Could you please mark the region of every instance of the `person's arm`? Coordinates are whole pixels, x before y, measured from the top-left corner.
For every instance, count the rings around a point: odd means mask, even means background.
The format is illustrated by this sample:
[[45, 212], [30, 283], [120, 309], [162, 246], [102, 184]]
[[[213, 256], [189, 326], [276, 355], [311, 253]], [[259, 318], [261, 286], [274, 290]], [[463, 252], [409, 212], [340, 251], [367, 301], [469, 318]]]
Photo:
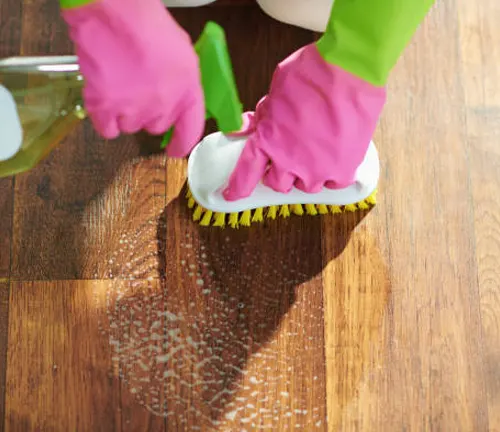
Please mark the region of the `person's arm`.
[[199, 61], [189, 36], [168, 11], [161, 0], [60, 0], [61, 14], [68, 27], [70, 38], [74, 43], [80, 69], [84, 78], [83, 99], [85, 109], [97, 132], [105, 138], [112, 139], [123, 133], [130, 135], [144, 129], [154, 135], [164, 134], [175, 125], [172, 141], [168, 148], [168, 155], [183, 158], [197, 142], [202, 135], [205, 123], [205, 112], [199, 65]]
[[398, 60], [409, 41], [433, 4], [435, 0], [335, 0], [326, 31], [316, 44], [322, 56], [327, 62], [336, 65], [349, 72], [376, 86], [384, 86], [392, 69]]
[[275, 71], [269, 93], [257, 106], [255, 114], [247, 116], [252, 120], [242, 132], [249, 136], [237, 165], [230, 178], [224, 196], [226, 200], [233, 201], [249, 196], [259, 182], [279, 192], [286, 193], [295, 187], [307, 193], [316, 193], [323, 188], [342, 189], [371, 174], [358, 171], [367, 153], [386, 100], [386, 84], [389, 74], [417, 28], [433, 4], [433, 0], [335, 0], [326, 30], [319, 40], [300, 49], [279, 64]]

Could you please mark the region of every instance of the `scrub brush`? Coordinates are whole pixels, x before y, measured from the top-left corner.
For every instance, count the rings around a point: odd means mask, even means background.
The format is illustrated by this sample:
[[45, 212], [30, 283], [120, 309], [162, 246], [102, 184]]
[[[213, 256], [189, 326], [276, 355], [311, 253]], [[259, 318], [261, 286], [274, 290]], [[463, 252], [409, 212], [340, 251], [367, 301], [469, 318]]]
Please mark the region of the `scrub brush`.
[[218, 132], [207, 136], [195, 147], [189, 158], [188, 165], [188, 188], [186, 196], [189, 208], [193, 209], [193, 220], [202, 226], [229, 227], [234, 228], [247, 227], [254, 223], [262, 222], [266, 219], [287, 218], [292, 216], [336, 214], [361, 210], [368, 210], [376, 204], [376, 190], [380, 172], [378, 153], [372, 141], [364, 158], [356, 173], [356, 181], [350, 186], [343, 189], [334, 190], [325, 188], [318, 193], [309, 194], [294, 188], [288, 193], [279, 193], [260, 183], [249, 197], [232, 202], [226, 201], [222, 194], [235, 167], [246, 142], [245, 138], [228, 136]]

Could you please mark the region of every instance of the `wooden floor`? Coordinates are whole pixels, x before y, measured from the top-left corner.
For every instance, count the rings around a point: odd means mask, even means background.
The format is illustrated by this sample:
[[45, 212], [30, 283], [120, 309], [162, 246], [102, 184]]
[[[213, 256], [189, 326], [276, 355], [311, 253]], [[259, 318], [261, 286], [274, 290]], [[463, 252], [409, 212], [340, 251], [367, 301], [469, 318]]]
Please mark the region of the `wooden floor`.
[[[0, 181], [0, 407], [6, 431], [337, 431], [500, 431], [500, 3], [496, 0], [442, 0], [433, 10], [391, 76], [389, 101], [376, 136], [383, 164], [379, 204], [370, 214], [293, 218], [238, 231], [201, 228], [191, 222], [183, 195], [185, 162], [167, 161], [162, 154], [150, 154], [159, 142], [143, 136], [103, 143], [86, 123], [71, 135], [45, 162], [28, 174]], [[176, 11], [175, 15], [196, 37], [207, 19], [216, 19], [227, 31], [239, 86], [246, 108], [251, 108], [266, 91], [275, 63], [315, 38], [314, 34], [274, 22], [253, 5], [227, 2], [229, 6]], [[54, 0], [1, 0], [0, 56], [72, 52]]]

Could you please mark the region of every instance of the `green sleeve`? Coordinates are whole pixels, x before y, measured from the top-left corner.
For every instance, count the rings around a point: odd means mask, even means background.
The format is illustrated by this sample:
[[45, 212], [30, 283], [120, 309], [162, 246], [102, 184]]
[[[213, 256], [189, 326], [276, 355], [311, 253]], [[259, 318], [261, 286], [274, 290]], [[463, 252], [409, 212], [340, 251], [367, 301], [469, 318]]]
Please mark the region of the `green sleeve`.
[[63, 9], [67, 9], [80, 7], [94, 2], [96, 0], [60, 0], [60, 7]]
[[434, 0], [335, 0], [332, 9], [326, 31], [317, 43], [317, 47], [325, 60], [377, 86], [385, 85], [389, 74], [419, 25], [423, 20], [434, 2]]

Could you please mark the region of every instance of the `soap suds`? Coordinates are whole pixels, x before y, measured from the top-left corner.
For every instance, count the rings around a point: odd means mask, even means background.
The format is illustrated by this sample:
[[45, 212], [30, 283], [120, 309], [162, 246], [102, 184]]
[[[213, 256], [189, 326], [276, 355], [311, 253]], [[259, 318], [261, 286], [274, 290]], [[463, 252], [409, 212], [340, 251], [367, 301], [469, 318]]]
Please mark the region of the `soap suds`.
[[[108, 265], [107, 277], [111, 279], [106, 295], [106, 318], [99, 324], [109, 340], [114, 366], [125, 386], [138, 402], [155, 415], [174, 420], [180, 424], [198, 425], [204, 430], [242, 430], [242, 425], [252, 430], [276, 430], [280, 423], [288, 428], [299, 427], [304, 430], [316, 430], [326, 424], [326, 410], [323, 387], [317, 389], [318, 395], [311, 399], [311, 375], [301, 365], [317, 363], [323, 354], [323, 329], [321, 304], [312, 310], [306, 296], [297, 296], [297, 288], [312, 277], [300, 272], [301, 266], [290, 264], [306, 255], [291, 250], [285, 264], [281, 258], [259, 257], [255, 252], [255, 241], [237, 243], [226, 237], [214, 248], [207, 248], [193, 233], [174, 241], [177, 245], [165, 254], [166, 245], [157, 242], [158, 222], [143, 224], [139, 231], [121, 235], [119, 249], [105, 261]], [[260, 240], [262, 250], [273, 251], [264, 238]], [[283, 390], [296, 387], [309, 390], [291, 392]], [[281, 330], [280, 322], [287, 316], [286, 328]], [[271, 259], [271, 265], [261, 265]], [[285, 350], [283, 339], [290, 348]]]

